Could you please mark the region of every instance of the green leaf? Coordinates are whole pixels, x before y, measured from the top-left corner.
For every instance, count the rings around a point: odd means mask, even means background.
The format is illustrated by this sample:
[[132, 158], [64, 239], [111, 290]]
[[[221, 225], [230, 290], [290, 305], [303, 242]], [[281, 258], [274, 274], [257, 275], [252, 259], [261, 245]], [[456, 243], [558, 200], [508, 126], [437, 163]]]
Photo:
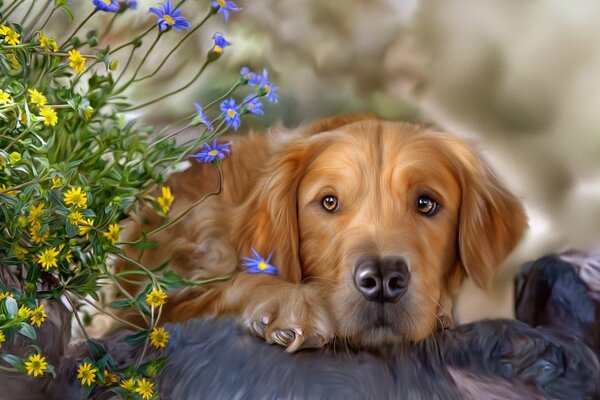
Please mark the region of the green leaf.
[[32, 340], [37, 340], [37, 336], [36, 332], [32, 326], [26, 323], [22, 323], [21, 326], [20, 331], [19, 329], [18, 333]]
[[155, 241], [145, 241], [143, 242], [134, 244], [132, 247], [137, 250], [139, 251], [144, 250], [150, 248], [154, 248], [159, 246], [159, 242]]
[[109, 307], [116, 309], [124, 309], [129, 308], [134, 304], [128, 299], [122, 299], [111, 302], [109, 305]]
[[90, 340], [86, 342], [88, 346], [92, 355], [92, 358], [95, 360], [102, 358], [106, 353], [104, 346], [100, 343], [94, 340]]
[[0, 356], [0, 357], [10, 365], [13, 367], [18, 369], [23, 367], [24, 364], [23, 359], [17, 356], [10, 354], [5, 353], [1, 355]]
[[143, 343], [146, 339], [149, 334], [149, 330], [143, 330], [126, 336], [125, 339], [126, 343], [127, 343], [133, 346], [137, 346]]

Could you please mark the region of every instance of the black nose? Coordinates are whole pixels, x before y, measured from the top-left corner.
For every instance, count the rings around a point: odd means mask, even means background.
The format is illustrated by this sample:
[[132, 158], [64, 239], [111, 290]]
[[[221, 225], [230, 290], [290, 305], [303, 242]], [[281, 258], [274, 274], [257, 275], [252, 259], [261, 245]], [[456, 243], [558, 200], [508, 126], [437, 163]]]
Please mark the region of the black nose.
[[360, 258], [356, 265], [354, 276], [354, 282], [356, 287], [367, 300], [377, 302], [396, 302], [403, 296], [407, 289], [410, 278], [410, 274], [406, 262], [401, 257], [386, 257], [381, 259], [375, 256], [368, 256]]

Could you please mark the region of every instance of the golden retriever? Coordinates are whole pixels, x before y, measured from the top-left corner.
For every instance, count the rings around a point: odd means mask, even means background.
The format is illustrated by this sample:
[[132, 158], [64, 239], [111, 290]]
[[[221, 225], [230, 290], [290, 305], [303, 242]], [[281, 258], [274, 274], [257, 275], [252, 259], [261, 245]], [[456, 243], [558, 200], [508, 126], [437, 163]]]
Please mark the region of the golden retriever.
[[[481, 158], [464, 141], [432, 129], [406, 123], [380, 121], [367, 115], [328, 118], [294, 131], [276, 129], [266, 134], [252, 133], [230, 137], [232, 153], [222, 164], [224, 180], [220, 195], [209, 198], [180, 222], [150, 238], [162, 244], [146, 251], [140, 261], [151, 268], [167, 261], [172, 269], [187, 278], [203, 279], [232, 274], [232, 279], [171, 293], [162, 313], [165, 322], [186, 320], [197, 316], [234, 314], [257, 335], [286, 347], [288, 351], [321, 346], [337, 338], [355, 346], [367, 347], [397, 341], [417, 341], [451, 323], [452, 299], [466, 273], [483, 287], [521, 238], [527, 223], [522, 204], [501, 184]], [[219, 188], [219, 175], [211, 165], [194, 162], [192, 167], [171, 177], [168, 182], [176, 201], [168, 216], [176, 216], [207, 193]], [[277, 275], [247, 273], [241, 265], [243, 257], [251, 257], [253, 248], [263, 257], [273, 254], [271, 263], [279, 269]], [[165, 221], [147, 213], [129, 228], [130, 238], [149, 231]]]

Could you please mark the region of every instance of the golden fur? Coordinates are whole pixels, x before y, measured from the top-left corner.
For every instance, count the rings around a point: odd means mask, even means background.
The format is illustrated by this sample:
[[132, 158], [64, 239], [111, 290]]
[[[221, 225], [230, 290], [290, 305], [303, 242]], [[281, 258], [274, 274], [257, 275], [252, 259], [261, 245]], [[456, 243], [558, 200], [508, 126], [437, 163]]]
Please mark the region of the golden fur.
[[[466, 273], [483, 287], [521, 238], [526, 226], [526, 216], [520, 203], [498, 180], [478, 155], [463, 140], [423, 127], [404, 123], [380, 121], [368, 116], [330, 118], [291, 132], [280, 129], [264, 134], [253, 133], [226, 138], [232, 141], [232, 154], [223, 163], [223, 188], [219, 195], [208, 199], [180, 222], [151, 238], [161, 243], [158, 248], [148, 249], [140, 260], [151, 268], [170, 260], [169, 267], [188, 278], [201, 279], [233, 274], [230, 280], [188, 289], [170, 295], [163, 311], [163, 321], [183, 321], [197, 316], [235, 314], [256, 334], [287, 347], [290, 352], [302, 347], [319, 347], [336, 337], [356, 345], [367, 346], [398, 340], [420, 340], [451, 320], [452, 299]], [[367, 302], [353, 284], [353, 271], [358, 258], [366, 254], [381, 256], [402, 256], [406, 261], [412, 278], [406, 293], [397, 303]], [[168, 183], [176, 200], [168, 216], [175, 216], [204, 195], [219, 188], [219, 179], [214, 168], [194, 162], [192, 168], [171, 177]], [[245, 273], [240, 266], [241, 256], [251, 257], [251, 247], [264, 256], [273, 252], [272, 263], [278, 267], [279, 276]], [[128, 230], [132, 238], [164, 222], [146, 212]], [[439, 212], [430, 218], [417, 211], [416, 202], [420, 195], [428, 195], [441, 205]], [[320, 205], [320, 199], [334, 193], [340, 201], [339, 211], [327, 214]]]

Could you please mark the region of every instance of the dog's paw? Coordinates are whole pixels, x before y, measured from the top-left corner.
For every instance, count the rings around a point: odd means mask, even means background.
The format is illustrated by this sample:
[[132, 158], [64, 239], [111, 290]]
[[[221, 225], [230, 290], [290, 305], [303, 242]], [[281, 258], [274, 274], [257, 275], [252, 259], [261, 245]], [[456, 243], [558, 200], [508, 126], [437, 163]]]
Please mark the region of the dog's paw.
[[276, 343], [286, 348], [287, 352], [294, 352], [303, 348], [316, 348], [321, 347], [330, 342], [333, 337], [334, 329], [330, 318], [317, 293], [309, 288], [297, 287], [283, 289], [261, 296], [259, 300], [247, 306], [243, 318], [244, 323], [252, 333], [264, 339], [269, 343]]

